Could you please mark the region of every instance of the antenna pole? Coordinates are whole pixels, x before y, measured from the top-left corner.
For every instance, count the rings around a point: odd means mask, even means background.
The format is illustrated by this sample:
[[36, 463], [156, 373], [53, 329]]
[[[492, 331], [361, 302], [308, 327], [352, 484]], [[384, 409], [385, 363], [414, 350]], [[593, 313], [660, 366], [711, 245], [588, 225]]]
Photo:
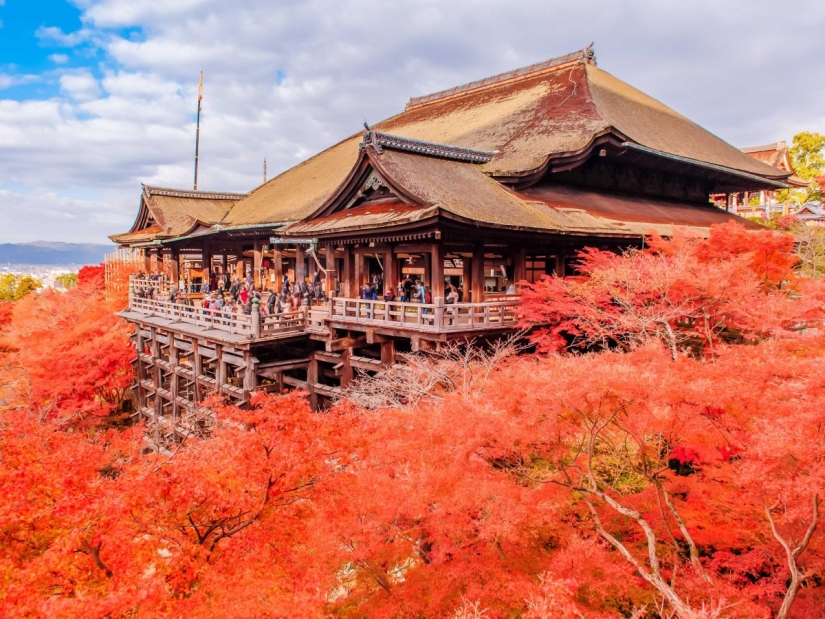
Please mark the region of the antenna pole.
[[264, 185], [267, 181], [267, 165], [266, 156], [263, 161], [263, 179]]
[[195, 157], [194, 164], [194, 190], [197, 190], [198, 186], [198, 173], [199, 151], [200, 122], [201, 110], [201, 103], [203, 96], [203, 70], [200, 73], [200, 79], [198, 93], [197, 118], [196, 131]]

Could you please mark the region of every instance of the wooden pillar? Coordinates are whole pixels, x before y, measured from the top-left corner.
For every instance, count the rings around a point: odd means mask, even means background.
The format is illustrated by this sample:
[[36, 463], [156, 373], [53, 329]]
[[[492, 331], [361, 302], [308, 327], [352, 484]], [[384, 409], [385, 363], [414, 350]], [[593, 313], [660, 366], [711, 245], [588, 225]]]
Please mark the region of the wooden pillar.
[[306, 257], [304, 247], [299, 244], [296, 248], [296, 256], [295, 279], [295, 283], [303, 281], [307, 274], [306, 267]]
[[147, 248], [142, 249], [143, 255], [144, 271], [147, 273], [151, 272], [151, 259], [150, 250]]
[[245, 275], [243, 264], [244, 259], [243, 256], [243, 249], [241, 244], [239, 244], [236, 253], [235, 274], [237, 278], [243, 280]]
[[555, 275], [558, 277], [565, 277], [565, 273], [566, 251], [564, 248], [559, 248], [556, 253], [556, 258]]
[[344, 245], [344, 268], [341, 274], [341, 294], [351, 298], [359, 294], [355, 287], [355, 273], [353, 272], [352, 249], [352, 245]]
[[524, 247], [520, 247], [515, 253], [513, 257], [514, 263], [513, 273], [514, 277], [514, 285], [518, 285], [522, 281], [526, 280], [526, 251]]
[[307, 370], [307, 389], [309, 393], [309, 400], [312, 410], [318, 410], [318, 397], [315, 391], [315, 385], [318, 381], [318, 363], [313, 354], [309, 363]]
[[280, 293], [282, 288], [283, 276], [283, 264], [282, 251], [275, 249], [273, 252], [273, 269], [275, 281], [274, 286], [276, 293]]
[[340, 385], [343, 389], [348, 386], [354, 378], [354, 374], [350, 359], [353, 353], [353, 348], [345, 348], [341, 353], [341, 361], [343, 364]]
[[443, 249], [441, 243], [433, 243], [431, 251], [431, 288], [433, 300], [437, 298], [445, 298], [444, 266]]
[[174, 333], [168, 332], [169, 342], [169, 364], [171, 372], [170, 383], [170, 389], [172, 404], [172, 428], [176, 427], [178, 418], [179, 406], [177, 399], [179, 394], [179, 382], [180, 378], [176, 372], [178, 365], [178, 351], [176, 346]]
[[354, 298], [360, 297], [360, 288], [365, 282], [364, 264], [365, 260], [363, 254], [356, 251], [353, 256], [354, 262], [354, 275], [352, 289], [353, 294], [350, 295]]
[[216, 353], [216, 383], [217, 393], [221, 395], [223, 386], [226, 382], [227, 378], [227, 373], [226, 364], [223, 359], [222, 350], [222, 345], [216, 343], [215, 347]]
[[202, 265], [204, 273], [203, 278], [204, 282], [209, 281], [209, 275], [212, 271], [212, 249], [210, 244], [207, 240], [204, 244], [202, 252]]
[[199, 376], [203, 374], [202, 363], [202, 358], [199, 352], [198, 342], [197, 338], [191, 338], [192, 352], [192, 368], [194, 384], [193, 386], [194, 392], [193, 402], [197, 405], [200, 401], [200, 383]]
[[473, 260], [463, 257], [462, 258], [462, 289], [461, 302], [469, 302], [471, 297], [472, 267]]
[[172, 248], [170, 251], [171, 282], [175, 290], [177, 290], [180, 277], [179, 260], [180, 262], [179, 249], [177, 248]]
[[162, 400], [158, 392], [161, 382], [161, 368], [157, 361], [160, 357], [160, 349], [157, 337], [157, 329], [151, 327], [151, 356], [155, 362], [153, 365], [152, 380], [154, 388], [154, 405], [153, 409], [154, 435], [156, 445], [160, 445], [160, 420], [162, 416]]
[[473, 249], [473, 255], [471, 267], [472, 271], [471, 282], [471, 295], [470, 300], [474, 303], [480, 303], [484, 301], [484, 281], [485, 277], [484, 268], [484, 246], [483, 245], [475, 245]]
[[144, 413], [143, 409], [146, 407], [146, 391], [141, 382], [146, 379], [146, 365], [141, 356], [144, 350], [144, 344], [140, 325], [135, 324], [135, 341], [137, 360], [136, 371], [138, 410], [140, 416], [142, 417]]
[[331, 245], [329, 245], [324, 248], [324, 256], [325, 278], [324, 287], [325, 293], [329, 299], [335, 294], [335, 282], [337, 275], [335, 253], [335, 248]]
[[[399, 281], [399, 270], [398, 263], [393, 246], [391, 244], [384, 254], [384, 276], [385, 288], [389, 288], [396, 292]], [[379, 291], [379, 294], [383, 294], [384, 291]]]
[[256, 288], [260, 290], [263, 288], [263, 284], [261, 276], [262, 258], [262, 241], [256, 239], [253, 242], [253, 283]]
[[246, 350], [244, 354], [245, 370], [243, 384], [245, 401], [248, 401], [250, 394], [257, 386], [256, 362], [250, 351]]
[[227, 268], [228, 267], [227, 262], [227, 253], [226, 249], [222, 249], [221, 258], [221, 268], [222, 274], [224, 274], [228, 273]]
[[391, 341], [382, 342], [380, 346], [381, 346], [381, 364], [384, 366], [392, 366], [395, 362], [395, 355], [394, 340], [389, 340]]

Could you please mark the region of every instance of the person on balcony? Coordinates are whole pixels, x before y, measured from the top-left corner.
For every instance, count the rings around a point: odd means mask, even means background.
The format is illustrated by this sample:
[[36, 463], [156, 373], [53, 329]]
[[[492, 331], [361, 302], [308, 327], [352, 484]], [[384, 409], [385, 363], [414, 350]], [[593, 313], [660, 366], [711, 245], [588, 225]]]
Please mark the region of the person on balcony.
[[457, 290], [454, 285], [450, 284], [448, 294], [446, 295], [445, 302], [448, 304], [454, 304], [459, 302], [459, 295]]
[[362, 287], [362, 298], [365, 300], [376, 300], [377, 296], [376, 291], [373, 285], [365, 284]]
[[388, 302], [392, 302], [395, 301], [396, 297], [395, 293], [391, 287], [388, 287], [385, 292], [384, 297], [384, 301]]

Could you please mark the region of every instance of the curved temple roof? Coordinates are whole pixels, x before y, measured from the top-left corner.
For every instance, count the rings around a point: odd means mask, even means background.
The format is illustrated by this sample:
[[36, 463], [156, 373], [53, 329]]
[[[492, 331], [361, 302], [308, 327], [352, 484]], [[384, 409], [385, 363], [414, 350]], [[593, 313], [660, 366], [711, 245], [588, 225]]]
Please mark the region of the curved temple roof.
[[[564, 57], [411, 101], [405, 112], [372, 126], [378, 132], [425, 142], [441, 143], [495, 154], [486, 162], [478, 161], [480, 169], [490, 176], [503, 178], [522, 177], [541, 169], [550, 160], [585, 151], [597, 137], [612, 131], [627, 140], [653, 150], [783, 182], [788, 173], [758, 161], [720, 139], [658, 101], [596, 67], [591, 51], [583, 50]], [[361, 139], [360, 132], [311, 158], [254, 190], [229, 211], [222, 223], [232, 225], [295, 222], [309, 215], [328, 199], [348, 175], [357, 158]]]

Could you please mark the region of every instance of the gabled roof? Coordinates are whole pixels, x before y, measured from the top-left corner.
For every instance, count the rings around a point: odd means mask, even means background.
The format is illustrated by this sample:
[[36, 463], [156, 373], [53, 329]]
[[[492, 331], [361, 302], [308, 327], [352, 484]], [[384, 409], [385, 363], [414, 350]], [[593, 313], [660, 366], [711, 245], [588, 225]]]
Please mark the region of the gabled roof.
[[[570, 235], [636, 237], [656, 231], [662, 234], [672, 234], [673, 226], [689, 227], [701, 232], [711, 225], [739, 218], [710, 205], [702, 206], [692, 202], [619, 195], [560, 185], [537, 185], [519, 192], [513, 191], [482, 172], [478, 165], [450, 157], [450, 145], [433, 145], [444, 156], [423, 155], [401, 149], [391, 139], [380, 147], [368, 132], [358, 160], [340, 189], [310, 216], [281, 230], [284, 236], [306, 236], [321, 237], [365, 230], [376, 231], [384, 229], [425, 225], [437, 217], [476, 227]], [[358, 204], [357, 197], [365, 194], [366, 188], [382, 186], [388, 189], [377, 201]], [[741, 220], [746, 225], [757, 226]]]
[[[586, 152], [600, 136], [611, 134], [654, 151], [696, 161], [782, 182], [789, 174], [753, 159], [658, 101], [596, 67], [591, 48], [548, 61], [413, 100], [402, 113], [372, 126], [377, 132], [428, 143], [437, 143], [494, 154], [488, 161], [479, 163], [481, 173], [500, 178], [521, 178], [542, 170], [550, 161]], [[345, 180], [358, 157], [360, 137], [358, 133], [272, 179], [238, 202], [223, 219], [225, 225], [296, 222], [317, 210]]]
[[794, 215], [800, 219], [805, 220], [825, 219], [825, 207], [823, 207], [821, 203], [816, 203], [810, 202], [802, 205], [798, 211]]
[[189, 233], [201, 226], [208, 226], [220, 222], [237, 202], [248, 194], [175, 189], [143, 185], [139, 213], [129, 233], [109, 236], [114, 242], [125, 244], [149, 242], [154, 240], [181, 236]]
[[758, 146], [741, 148], [742, 152], [766, 164], [786, 172], [790, 172], [791, 176], [785, 181], [790, 185], [794, 187], [807, 187], [811, 185], [811, 181], [803, 179], [796, 175], [789, 154], [789, 150], [785, 141], [780, 141], [775, 143]]

